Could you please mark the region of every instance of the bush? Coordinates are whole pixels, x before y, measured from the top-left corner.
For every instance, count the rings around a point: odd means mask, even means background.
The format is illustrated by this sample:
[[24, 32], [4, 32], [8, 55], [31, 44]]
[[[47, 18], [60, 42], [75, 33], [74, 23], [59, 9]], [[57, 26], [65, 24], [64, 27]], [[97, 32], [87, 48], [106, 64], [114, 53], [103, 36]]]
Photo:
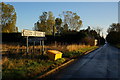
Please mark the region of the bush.
[[116, 44], [120, 43], [120, 32], [110, 32], [107, 36], [106, 38], [107, 42], [111, 43], [112, 44]]
[[70, 58], [76, 57], [81, 55], [83, 54], [79, 51], [72, 51], [70, 52], [66, 52], [62, 55], [65, 57]]
[[70, 51], [66, 52], [64, 52], [63, 57], [72, 58], [78, 57], [82, 55], [86, 52], [90, 50], [96, 49], [98, 47], [96, 46], [87, 46], [85, 47], [77, 49], [79, 50], [73, 51], [68, 52]]
[[61, 59], [57, 59], [55, 62], [56, 65], [60, 65], [61, 63], [65, 62], [65, 58], [59, 58]]
[[86, 37], [82, 39], [82, 43], [86, 44], [84, 45], [89, 45], [93, 46], [94, 45], [94, 41], [95, 39], [90, 37]]

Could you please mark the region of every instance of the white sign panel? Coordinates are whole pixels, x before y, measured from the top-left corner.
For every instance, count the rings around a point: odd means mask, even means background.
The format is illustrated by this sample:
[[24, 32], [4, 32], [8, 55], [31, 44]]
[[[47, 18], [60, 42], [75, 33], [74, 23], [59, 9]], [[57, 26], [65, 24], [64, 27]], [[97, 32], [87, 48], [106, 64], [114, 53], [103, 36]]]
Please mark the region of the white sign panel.
[[35, 31], [36, 32], [36, 36], [45, 37], [45, 32]]
[[32, 36], [41, 37], [45, 37], [45, 32], [36, 31], [26, 30], [22, 30], [22, 36]]

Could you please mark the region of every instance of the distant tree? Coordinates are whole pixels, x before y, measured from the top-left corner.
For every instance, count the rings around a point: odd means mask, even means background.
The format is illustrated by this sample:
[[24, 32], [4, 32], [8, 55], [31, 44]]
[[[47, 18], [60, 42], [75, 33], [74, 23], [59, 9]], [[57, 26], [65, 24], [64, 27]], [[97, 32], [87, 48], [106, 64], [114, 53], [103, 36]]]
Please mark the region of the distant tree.
[[48, 14], [46, 13], [48, 12], [43, 12], [41, 16], [39, 16], [39, 19], [41, 22], [42, 23], [46, 22]]
[[106, 38], [107, 42], [111, 43], [112, 44], [120, 44], [120, 35], [119, 37], [120, 33], [120, 23], [115, 23], [111, 24], [107, 31], [108, 33], [107, 37]]
[[68, 25], [66, 24], [64, 24], [63, 29], [64, 27], [64, 31], [68, 31]]
[[[103, 45], [105, 43], [105, 39], [98, 34], [100, 33], [95, 30], [90, 28], [92, 27], [88, 26], [88, 28], [84, 30], [80, 30], [81, 33], [86, 34], [86, 35], [82, 42], [84, 43], [88, 42], [87, 43], [91, 44], [89, 45], [93, 44], [95, 39], [99, 40], [98, 41], [98, 44], [101, 45]], [[89, 38], [90, 38], [90, 39], [89, 40]], [[87, 41], [84, 41], [85, 40]], [[91, 42], [92, 43], [90, 43], [90, 42]]]
[[80, 30], [80, 32], [85, 33], [88, 37], [92, 37], [96, 39], [98, 39], [99, 35], [96, 30], [90, 28], [92, 27], [88, 26], [88, 28], [83, 30]]
[[96, 27], [94, 28], [97, 33], [98, 33], [98, 34], [100, 38], [101, 31], [102, 33], [103, 28], [99, 27]]
[[115, 31], [116, 32], [120, 32], [120, 23], [114, 23], [111, 25], [110, 26], [107, 31], [109, 33]]
[[64, 19], [64, 24], [67, 24], [68, 25], [68, 29], [73, 30], [74, 30], [78, 31], [82, 25], [82, 20], [80, 19], [80, 15], [79, 17], [76, 13], [74, 13], [71, 11], [62, 11], [64, 12], [60, 15], [63, 15]]
[[52, 12], [50, 10], [48, 13], [47, 26], [47, 33], [51, 34], [49, 33], [51, 33], [55, 34], [56, 30], [56, 27], [54, 26], [55, 24], [55, 17], [54, 17]]
[[7, 33], [18, 32], [18, 28], [16, 26], [16, 17], [17, 19], [16, 13], [14, 8], [15, 7], [9, 4], [5, 4], [3, 1], [1, 4], [0, 2], [0, 6], [3, 8], [0, 9], [1, 17], [2, 17], [1, 20], [1, 27], [0, 25], [2, 32]]
[[61, 30], [62, 19], [60, 18], [56, 18], [55, 20], [56, 30], [57, 28], [57, 33], [60, 34]]
[[88, 31], [89, 33], [91, 29], [89, 25], [87, 29]]
[[94, 38], [90, 37], [86, 36], [88, 37], [86, 37], [82, 39], [82, 43], [86, 44], [84, 45], [89, 45], [93, 46], [94, 44]]
[[90, 35], [96, 39], [98, 39], [99, 36], [95, 30], [90, 30], [90, 34], [88, 35]]
[[34, 30], [46, 32], [47, 28], [46, 27], [47, 13], [48, 12], [43, 12], [41, 16], [39, 16], [39, 20], [34, 24]]
[[[50, 11], [49, 12], [43, 12], [41, 16], [39, 16], [39, 20], [37, 21], [37, 23], [34, 24], [34, 28], [33, 29], [38, 31], [43, 31], [43, 32], [46, 32], [46, 34], [52, 34], [53, 33], [53, 31], [56, 31], [56, 28], [54, 26], [55, 25], [55, 17], [53, 16], [53, 13]], [[55, 29], [54, 29], [55, 28]], [[55, 33], [55, 32], [54, 33]]]

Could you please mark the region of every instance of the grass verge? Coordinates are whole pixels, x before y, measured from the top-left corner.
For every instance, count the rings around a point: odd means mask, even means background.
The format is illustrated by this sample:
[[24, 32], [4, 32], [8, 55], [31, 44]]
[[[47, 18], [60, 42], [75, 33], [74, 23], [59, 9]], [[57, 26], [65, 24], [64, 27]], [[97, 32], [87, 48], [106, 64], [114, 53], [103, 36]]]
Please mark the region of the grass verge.
[[[58, 45], [57, 47], [53, 46], [50, 46], [51, 49], [55, 49], [59, 50], [60, 48], [64, 48], [60, 50], [62, 51], [60, 52], [63, 52], [63, 58], [59, 59], [55, 61], [49, 60], [48, 56], [46, 55], [42, 55], [39, 53], [26, 55], [23, 53], [24, 51], [23, 52], [19, 52], [19, 49], [16, 53], [15, 51], [17, 50], [12, 51], [14, 50], [11, 50], [16, 48], [12, 47], [12, 49], [7, 46], [7, 50], [10, 50], [8, 51], [7, 52], [3, 54], [2, 63], [1, 62], [2, 66], [2, 78], [4, 79], [8, 79], [8, 78], [13, 80], [30, 79], [34, 79], [38, 74], [41, 75], [59, 66], [72, 58], [76, 58], [82, 55], [84, 55], [84, 53], [90, 50], [92, 50], [98, 48], [97, 46], [91, 46], [87, 45], [89, 46], [83, 45], [77, 45], [73, 44], [75, 45], [69, 45], [65, 46], [67, 45], [62, 46]], [[4, 48], [6, 49], [5, 46]]]

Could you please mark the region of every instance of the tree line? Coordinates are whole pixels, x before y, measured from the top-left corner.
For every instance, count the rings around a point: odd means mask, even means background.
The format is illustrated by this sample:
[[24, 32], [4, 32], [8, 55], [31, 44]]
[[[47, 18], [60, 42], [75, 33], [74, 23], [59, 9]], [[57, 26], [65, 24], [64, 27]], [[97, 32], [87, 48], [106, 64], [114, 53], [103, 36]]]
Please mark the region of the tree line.
[[[42, 15], [39, 16], [39, 20], [34, 24], [34, 29], [33, 27], [34, 30], [46, 32], [46, 34], [54, 34], [52, 35], [58, 34], [62, 34], [60, 33], [67, 31], [65, 32], [70, 31], [74, 31], [72, 30], [76, 31], [80, 30], [80, 28], [82, 25], [82, 20], [79, 18], [81, 17], [76, 14], [78, 13], [74, 13], [71, 11], [64, 11], [62, 12], [64, 13], [60, 14], [61, 18], [55, 18], [52, 12], [50, 11], [46, 12], [43, 12]], [[63, 15], [63, 20], [62, 18]]]
[[106, 38], [107, 42], [111, 43], [112, 44], [116, 44], [114, 45], [120, 44], [120, 23], [114, 23], [112, 24], [111, 24], [107, 31], [108, 33], [107, 37]]
[[[91, 28], [89, 25], [87, 29], [80, 30], [80, 28], [81, 28], [83, 24], [82, 25], [82, 21], [79, 15], [78, 14], [71, 11], [64, 11], [59, 15], [60, 17], [55, 18], [55, 17], [51, 11], [47, 11], [49, 12], [42, 12], [42, 13], [39, 17], [37, 22], [35, 23], [34, 24], [33, 30], [46, 32], [46, 35], [51, 35], [50, 40], [53, 35], [53, 39], [51, 40], [56, 40], [61, 41], [61, 40], [68, 43], [71, 42], [78, 42], [78, 43], [80, 42], [85, 44], [92, 45], [94, 44], [94, 40], [97, 39], [99, 43], [103, 41], [104, 43], [104, 39], [103, 36], [100, 36], [101, 29], [99, 28], [95, 29], [91, 29]], [[3, 3], [0, 3], [1, 7], [2, 5], [1, 14], [2, 12], [1, 17], [2, 17], [1, 21], [2, 23], [0, 27], [1, 27], [2, 33], [11, 33], [18, 32], [18, 27], [16, 27], [16, 17], [17, 19], [16, 12], [14, 6], [10, 5], [11, 4], [6, 4], [2, 2]]]
[[0, 8], [1, 15], [0, 13], [1, 19], [0, 18], [1, 22], [0, 20], [1, 24], [0, 27], [2, 32], [5, 33], [18, 32], [18, 27], [16, 27], [16, 21], [17, 17], [14, 6], [13, 6], [9, 4], [5, 4], [4, 2], [0, 3], [0, 6], [1, 10]]
[[[73, 30], [77, 30], [75, 31], [79, 30], [82, 25], [82, 19], [81, 21], [80, 16], [76, 15], [78, 14], [71, 11], [63, 11], [62, 14], [59, 15], [63, 18], [55, 18], [55, 17], [51, 11], [47, 11], [49, 12], [42, 12], [42, 15], [39, 16], [39, 20], [34, 24], [33, 30], [42, 31], [47, 33], [45, 34], [59, 34], [63, 32], [64, 31]], [[16, 12], [14, 6], [9, 4], [5, 4], [3, 1], [2, 3], [0, 3], [1, 8], [2, 6], [1, 11], [1, 24], [0, 26], [3, 33], [7, 33], [18, 32], [18, 27], [16, 27], [16, 21], [17, 17]]]

